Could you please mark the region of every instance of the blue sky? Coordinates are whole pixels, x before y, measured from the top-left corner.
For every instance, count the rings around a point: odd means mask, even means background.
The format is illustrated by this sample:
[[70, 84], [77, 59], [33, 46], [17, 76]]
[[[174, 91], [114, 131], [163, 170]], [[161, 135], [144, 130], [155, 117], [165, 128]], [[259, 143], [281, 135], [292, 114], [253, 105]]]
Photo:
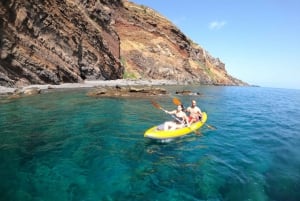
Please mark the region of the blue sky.
[[250, 84], [267, 87], [286, 88], [293, 88], [300, 89], [300, 1], [296, 0], [253, 0], [249, 1], [233, 0], [168, 0], [131, 0], [132, 2], [150, 7], [166, 17], [178, 27], [185, 35], [205, 49], [214, 57], [218, 57], [225, 65], [226, 69], [229, 74]]

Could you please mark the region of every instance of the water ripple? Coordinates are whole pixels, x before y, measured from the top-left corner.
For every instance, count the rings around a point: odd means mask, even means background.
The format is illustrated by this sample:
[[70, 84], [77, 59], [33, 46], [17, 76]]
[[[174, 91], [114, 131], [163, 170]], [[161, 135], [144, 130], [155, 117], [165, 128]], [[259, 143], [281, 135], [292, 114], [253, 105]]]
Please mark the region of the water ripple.
[[[1, 200], [91, 200], [172, 200], [287, 200], [294, 201], [299, 200], [300, 176], [300, 92], [296, 90], [289, 90], [247, 87], [215, 87], [193, 86], [177, 86], [168, 88], [174, 95], [176, 90], [188, 88], [196, 92], [201, 92], [202, 96], [180, 96], [181, 101], [187, 105], [192, 99], [196, 99], [200, 108], [208, 113], [208, 124], [217, 127], [216, 131], [203, 126], [200, 136], [192, 134], [182, 138], [163, 142], [144, 139], [143, 134], [146, 129], [169, 119], [169, 116], [153, 107], [148, 98], [137, 99], [133, 98], [93, 98], [85, 96], [87, 90], [49, 93], [27, 98], [7, 101], [1, 100], [0, 109], [0, 157], [1, 185]], [[161, 96], [154, 99], [167, 109], [174, 109], [171, 97]]]

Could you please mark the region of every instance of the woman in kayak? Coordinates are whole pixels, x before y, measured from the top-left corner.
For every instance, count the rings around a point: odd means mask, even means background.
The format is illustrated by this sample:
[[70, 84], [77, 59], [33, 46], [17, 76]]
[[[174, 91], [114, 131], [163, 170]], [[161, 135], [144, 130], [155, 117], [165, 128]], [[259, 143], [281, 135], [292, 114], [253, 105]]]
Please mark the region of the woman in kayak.
[[177, 109], [172, 111], [169, 111], [165, 110], [166, 113], [172, 115], [174, 119], [174, 121], [168, 121], [164, 123], [164, 130], [174, 130], [185, 127], [187, 123], [189, 126], [188, 118], [185, 112], [183, 112], [183, 105], [178, 105]]

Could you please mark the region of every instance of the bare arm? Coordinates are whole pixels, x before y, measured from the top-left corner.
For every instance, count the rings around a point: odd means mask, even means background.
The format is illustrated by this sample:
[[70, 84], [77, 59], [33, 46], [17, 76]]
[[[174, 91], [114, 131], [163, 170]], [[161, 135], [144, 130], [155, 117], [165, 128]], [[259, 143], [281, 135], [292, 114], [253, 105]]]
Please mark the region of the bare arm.
[[197, 111], [200, 117], [202, 117], [202, 113], [201, 109], [197, 107]]
[[190, 123], [187, 115], [184, 115], [184, 118], [186, 123], [188, 127], [191, 125]]
[[166, 113], [169, 114], [176, 114], [176, 110], [170, 111], [165, 110]]

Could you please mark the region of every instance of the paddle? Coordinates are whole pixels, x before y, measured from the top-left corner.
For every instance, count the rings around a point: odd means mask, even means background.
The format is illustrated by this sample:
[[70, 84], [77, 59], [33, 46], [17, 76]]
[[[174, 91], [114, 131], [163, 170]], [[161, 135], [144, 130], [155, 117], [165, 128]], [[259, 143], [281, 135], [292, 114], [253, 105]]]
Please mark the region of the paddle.
[[[182, 105], [181, 101], [177, 98], [173, 98], [173, 103], [178, 106], [178, 105]], [[216, 127], [209, 125], [206, 123], [204, 124], [210, 129], [215, 130], [216, 128]]]
[[165, 113], [166, 111], [166, 110], [160, 106], [157, 102], [151, 101], [152, 104], [155, 108], [163, 110]]
[[[164, 111], [165, 112], [167, 111], [163, 108], [157, 103], [153, 101], [151, 101], [152, 105], [156, 108]], [[173, 101], [174, 104], [177, 105], [181, 105], [181, 103], [179, 99], [174, 98]], [[189, 126], [187, 127], [192, 130], [196, 135], [201, 135], [201, 132], [193, 129]], [[172, 117], [178, 121], [179, 121], [175, 116], [171, 115]]]
[[[152, 105], [156, 108], [165, 111], [163, 112], [167, 112], [165, 109], [160, 106], [157, 102], [151, 101]], [[199, 135], [202, 134], [198, 131], [191, 129], [193, 128], [187, 127], [190, 128], [194, 133], [195, 131], [195, 134]], [[173, 118], [177, 120], [177, 121], [181, 121], [179, 120], [174, 116], [172, 115], [171, 114], [172, 118]]]
[[173, 103], [178, 106], [179, 105], [181, 105], [182, 104], [180, 100], [176, 98], [173, 98]]
[[[160, 106], [157, 102], [151, 101], [152, 104], [155, 108], [160, 109], [167, 113], [167, 110], [166, 110]], [[175, 116], [170, 114], [172, 117], [173, 118], [180, 122], [182, 122], [180, 120], [175, 117]]]

